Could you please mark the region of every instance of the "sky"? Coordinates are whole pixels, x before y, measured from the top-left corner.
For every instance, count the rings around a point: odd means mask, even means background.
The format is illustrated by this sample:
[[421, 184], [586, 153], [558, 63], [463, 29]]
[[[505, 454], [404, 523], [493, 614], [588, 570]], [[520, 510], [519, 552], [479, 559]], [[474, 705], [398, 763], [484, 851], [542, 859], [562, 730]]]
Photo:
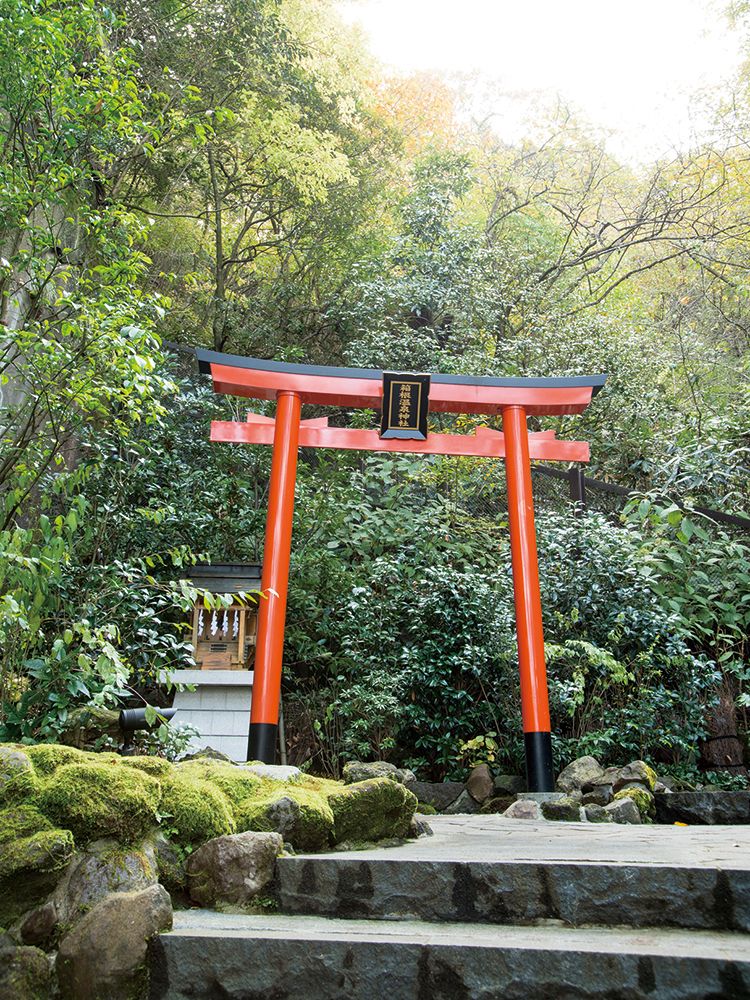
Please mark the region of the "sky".
[[451, 76], [477, 74], [472, 82], [478, 114], [493, 114], [493, 126], [504, 139], [516, 140], [523, 130], [523, 119], [534, 95], [558, 93], [591, 123], [607, 132], [612, 153], [640, 163], [676, 148], [684, 148], [708, 129], [708, 119], [693, 95], [727, 85], [740, 64], [742, 40], [722, 16], [722, 0], [507, 0], [339, 0], [338, 7], [347, 22], [359, 25], [375, 57], [398, 72], [435, 71]]

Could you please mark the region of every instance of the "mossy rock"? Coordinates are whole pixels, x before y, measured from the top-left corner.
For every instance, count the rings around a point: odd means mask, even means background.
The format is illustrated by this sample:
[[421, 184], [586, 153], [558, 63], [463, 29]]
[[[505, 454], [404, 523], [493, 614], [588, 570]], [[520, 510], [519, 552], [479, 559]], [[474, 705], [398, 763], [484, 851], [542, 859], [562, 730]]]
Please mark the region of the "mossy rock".
[[138, 756], [124, 757], [120, 760], [123, 766], [131, 767], [150, 775], [158, 779], [174, 773], [174, 765], [162, 758], [151, 756]]
[[238, 807], [236, 814], [238, 831], [277, 832], [297, 850], [316, 851], [325, 849], [332, 840], [334, 824], [333, 812], [325, 796], [316, 790], [302, 787], [295, 783], [273, 791], [260, 798], [248, 799]]
[[655, 815], [655, 801], [653, 795], [648, 791], [643, 788], [632, 785], [626, 787], [615, 793], [613, 802], [625, 798], [629, 798], [634, 801], [642, 818], [651, 817]]
[[75, 848], [73, 836], [69, 830], [44, 829], [29, 836], [7, 841], [0, 848], [0, 925], [8, 926], [22, 914], [33, 907], [50, 893], [59, 878], [59, 874], [72, 857]]
[[341, 787], [327, 797], [333, 813], [335, 842], [348, 841], [372, 841], [395, 837], [402, 838], [408, 835], [411, 820], [417, 806], [417, 798], [402, 785], [385, 778], [377, 778]]
[[50, 828], [16, 840], [8, 841], [0, 847], [0, 882], [24, 873], [57, 871], [65, 865], [72, 855], [75, 847], [73, 836], [70, 831]]
[[38, 793], [40, 785], [30, 759], [26, 752], [16, 747], [5, 745], [0, 745], [0, 805], [10, 805], [35, 798]]
[[19, 805], [0, 810], [0, 845], [44, 831], [53, 829], [52, 825], [47, 818], [40, 813], [35, 807], [27, 805]]
[[646, 786], [649, 791], [653, 792], [656, 782], [658, 779], [656, 772], [645, 762], [641, 760], [635, 760], [617, 770], [616, 777], [614, 783], [615, 791], [619, 791], [632, 782], [640, 783]]
[[188, 855], [183, 848], [166, 838], [161, 832], [157, 832], [152, 843], [158, 874], [158, 880], [167, 890], [171, 896], [181, 896], [187, 892], [187, 876], [185, 868]]
[[239, 805], [248, 799], [260, 795], [270, 783], [247, 771], [230, 763], [226, 763], [207, 758], [202, 758], [179, 764], [177, 770], [180, 775], [190, 780], [208, 781], [222, 792], [233, 806]]
[[169, 832], [170, 837], [181, 846], [198, 846], [215, 837], [234, 833], [236, 828], [229, 802], [223, 792], [208, 781], [180, 770], [175, 770], [174, 774], [162, 779], [162, 800], [160, 808], [162, 824]]
[[48, 956], [39, 948], [27, 946], [15, 947], [0, 944], [0, 1000], [43, 1000], [53, 994], [52, 972]]
[[91, 760], [90, 756], [78, 749], [60, 744], [38, 744], [28, 746], [25, 751], [30, 759], [37, 774], [43, 777], [47, 777], [54, 773], [58, 767], [70, 764], [82, 764]]
[[61, 740], [65, 744], [83, 750], [92, 746], [105, 735], [117, 740], [120, 736], [119, 718], [120, 714], [118, 710], [109, 709], [99, 706], [90, 705], [75, 708], [70, 711]]
[[72, 831], [78, 844], [83, 845], [98, 838], [111, 837], [123, 843], [129, 844], [143, 837], [158, 820], [157, 810], [161, 800], [161, 789], [158, 781], [138, 769], [98, 763], [64, 765], [58, 768], [43, 787], [38, 802], [40, 810], [56, 824]]

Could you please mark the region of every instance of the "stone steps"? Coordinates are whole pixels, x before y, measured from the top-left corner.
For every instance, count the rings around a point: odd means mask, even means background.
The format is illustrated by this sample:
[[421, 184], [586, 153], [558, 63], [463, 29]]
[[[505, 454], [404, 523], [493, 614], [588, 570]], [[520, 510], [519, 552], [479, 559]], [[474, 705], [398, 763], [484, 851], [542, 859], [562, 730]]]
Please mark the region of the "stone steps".
[[750, 931], [750, 831], [740, 827], [718, 836], [712, 830], [559, 823], [537, 824], [493, 817], [430, 817], [436, 835], [398, 848], [282, 858], [278, 864], [278, 897], [282, 913], [311, 914], [335, 918], [404, 919], [520, 924], [552, 919], [575, 926], [581, 924], [677, 927], [710, 930]]
[[151, 1000], [267, 1000], [380, 1000], [554, 1000], [709, 1000], [750, 998], [750, 939], [747, 935], [659, 928], [645, 931], [628, 928], [572, 928], [557, 926], [502, 927], [459, 923], [434, 924], [412, 920], [380, 922], [283, 915], [255, 916], [229, 915], [206, 911], [189, 911], [175, 914], [175, 931], [158, 939], [152, 954]]
[[709, 1000], [750, 1000], [750, 827], [665, 827], [523, 822], [496, 816], [431, 816], [435, 835], [392, 848], [279, 858], [277, 869], [277, 896], [281, 912], [262, 916], [231, 915], [199, 910], [175, 914], [175, 931], [160, 936], [152, 947], [152, 1000], [451, 1000]]

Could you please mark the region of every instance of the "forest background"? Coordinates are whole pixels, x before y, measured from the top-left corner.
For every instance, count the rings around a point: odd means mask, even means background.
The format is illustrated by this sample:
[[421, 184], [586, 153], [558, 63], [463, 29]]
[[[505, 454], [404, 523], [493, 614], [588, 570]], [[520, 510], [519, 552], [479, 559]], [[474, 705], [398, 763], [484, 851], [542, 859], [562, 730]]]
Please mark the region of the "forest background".
[[[123, 0], [108, 7], [91, 0], [3, 0], [0, 26], [0, 739], [55, 741], [79, 706], [156, 699], [157, 673], [191, 664], [183, 621], [197, 594], [185, 578], [195, 560], [260, 561], [270, 456], [266, 449], [209, 444], [209, 419], [244, 416], [241, 401], [215, 397], [195, 369], [194, 346], [281, 360], [504, 376], [610, 373], [607, 386], [583, 417], [540, 418], [533, 427], [592, 442], [590, 476], [634, 491], [625, 509], [574, 511], [563, 494], [539, 496], [538, 529], [556, 760], [593, 752], [606, 764], [642, 757], [688, 780], [743, 784], [748, 750], [750, 578], [748, 531], [715, 523], [696, 507], [738, 514], [750, 510], [748, 458], [750, 443], [750, 69], [741, 68], [731, 92], [716, 97], [711, 142], [639, 169], [615, 161], [593, 129], [562, 105], [541, 111], [527, 138], [511, 144], [471, 116], [458, 90], [436, 76], [386, 74], [326, 0]], [[499, 462], [423, 459], [301, 452], [285, 666], [284, 700], [291, 759], [335, 775], [347, 757], [379, 757], [416, 768], [425, 778], [457, 775], [482, 756], [504, 770], [521, 768], [522, 750], [504, 479]], [[433, 429], [470, 431], [474, 420], [435, 415]], [[339, 425], [374, 425], [377, 414], [328, 413]], [[734, 29], [750, 38], [747, 10], [733, 4]]]

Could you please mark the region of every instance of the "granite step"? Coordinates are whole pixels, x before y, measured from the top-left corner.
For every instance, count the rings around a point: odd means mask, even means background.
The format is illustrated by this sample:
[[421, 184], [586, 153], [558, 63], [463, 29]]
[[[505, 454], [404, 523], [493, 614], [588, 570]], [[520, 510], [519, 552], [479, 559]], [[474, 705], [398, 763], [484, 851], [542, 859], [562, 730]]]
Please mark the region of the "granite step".
[[174, 931], [160, 936], [151, 948], [151, 1000], [359, 1000], [539, 1000], [741, 1000], [750, 998], [750, 936], [728, 932], [617, 928], [571, 928], [552, 924], [544, 926], [497, 926], [456, 923], [437, 924], [412, 920], [397, 922], [278, 915], [244, 916], [196, 910], [176, 913]]
[[337, 918], [475, 922], [493, 924], [528, 924], [550, 919], [574, 926], [583, 925], [685, 928], [750, 932], [750, 827], [701, 828], [555, 823], [541, 824], [495, 817], [428, 817], [436, 834], [395, 848], [285, 857], [279, 860], [277, 893], [281, 912]]

